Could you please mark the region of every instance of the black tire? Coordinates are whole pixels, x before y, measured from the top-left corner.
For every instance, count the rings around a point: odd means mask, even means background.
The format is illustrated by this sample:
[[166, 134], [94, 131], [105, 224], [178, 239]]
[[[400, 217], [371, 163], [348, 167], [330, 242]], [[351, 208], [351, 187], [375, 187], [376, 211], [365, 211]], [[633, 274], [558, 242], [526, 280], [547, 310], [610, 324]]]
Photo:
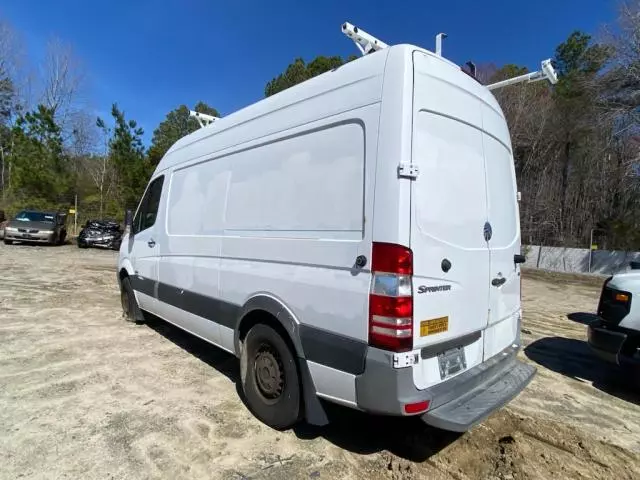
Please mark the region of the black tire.
[[7, 245], [12, 245], [13, 243], [13, 241], [5, 239], [4, 240], [4, 244]]
[[121, 303], [124, 317], [126, 321], [134, 323], [141, 323], [144, 319], [141, 311], [137, 303], [133, 289], [129, 278], [125, 277], [121, 283]]
[[64, 245], [66, 240], [66, 231], [60, 233], [59, 241], [59, 245]]
[[247, 334], [242, 351], [241, 362], [241, 378], [243, 390], [248, 406], [254, 415], [265, 424], [277, 430], [285, 430], [296, 424], [300, 420], [301, 406], [301, 393], [298, 369], [296, 359], [284, 339], [272, 328], [264, 324], [257, 324]]

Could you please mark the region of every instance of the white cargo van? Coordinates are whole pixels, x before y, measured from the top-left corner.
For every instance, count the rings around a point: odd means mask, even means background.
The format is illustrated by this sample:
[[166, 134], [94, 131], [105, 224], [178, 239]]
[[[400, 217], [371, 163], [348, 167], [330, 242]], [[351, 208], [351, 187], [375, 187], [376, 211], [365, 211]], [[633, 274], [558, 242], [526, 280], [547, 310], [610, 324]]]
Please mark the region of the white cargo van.
[[151, 313], [241, 358], [241, 382], [248, 406], [259, 419], [276, 429], [288, 428], [301, 419], [319, 425], [327, 422], [321, 399], [373, 413], [403, 416], [416, 415], [435, 427], [464, 432], [518, 394], [533, 377], [536, 369], [517, 360], [521, 314], [519, 213], [510, 138], [504, 116], [491, 91], [442, 56], [408, 44], [384, 48], [347, 24], [351, 35], [370, 54], [220, 119], [177, 142], [158, 164], [120, 249], [119, 275], [124, 313], [131, 320], [143, 320], [142, 311]]

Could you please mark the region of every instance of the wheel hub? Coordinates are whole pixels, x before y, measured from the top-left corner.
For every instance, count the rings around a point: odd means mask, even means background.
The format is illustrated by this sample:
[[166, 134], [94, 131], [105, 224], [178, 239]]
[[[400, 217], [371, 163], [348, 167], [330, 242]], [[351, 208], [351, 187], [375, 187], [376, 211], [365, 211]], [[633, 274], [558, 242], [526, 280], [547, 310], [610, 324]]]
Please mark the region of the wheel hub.
[[258, 351], [255, 358], [255, 377], [258, 388], [261, 394], [267, 399], [276, 399], [282, 394], [284, 383], [284, 379], [283, 370], [279, 356], [273, 349], [267, 346], [262, 346]]

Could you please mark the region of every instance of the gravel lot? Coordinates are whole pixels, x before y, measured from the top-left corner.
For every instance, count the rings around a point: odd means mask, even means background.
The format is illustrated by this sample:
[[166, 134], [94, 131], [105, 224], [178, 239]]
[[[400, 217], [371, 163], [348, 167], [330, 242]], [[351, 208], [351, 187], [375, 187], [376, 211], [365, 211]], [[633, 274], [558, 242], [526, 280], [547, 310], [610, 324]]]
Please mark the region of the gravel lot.
[[234, 358], [158, 320], [139, 326], [126, 323], [121, 317], [115, 273], [116, 252], [78, 249], [74, 247], [0, 246], [0, 479], [64, 479], [226, 478], [233, 479], [298, 478], [415, 479], [460, 479], [640, 478], [640, 379], [626, 376], [594, 358], [586, 346], [584, 322], [595, 309], [601, 282], [574, 277], [524, 272], [523, 360], [537, 364], [538, 376], [516, 400], [481, 425], [461, 436], [429, 428], [414, 420], [373, 417], [337, 407], [331, 409], [332, 424], [324, 428], [300, 427], [293, 431], [275, 432], [254, 419], [240, 400], [237, 387], [238, 365]]

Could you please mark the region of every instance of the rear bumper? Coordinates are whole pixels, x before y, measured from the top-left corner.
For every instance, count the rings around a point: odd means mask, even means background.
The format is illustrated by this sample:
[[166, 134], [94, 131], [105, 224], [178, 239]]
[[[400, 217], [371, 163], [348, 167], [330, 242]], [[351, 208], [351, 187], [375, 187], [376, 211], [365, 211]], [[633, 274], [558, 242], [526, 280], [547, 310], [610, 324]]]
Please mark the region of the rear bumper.
[[392, 354], [370, 347], [367, 354], [365, 373], [356, 377], [356, 387], [357, 403], [360, 408], [370, 412], [393, 415], [406, 415], [403, 406], [407, 404], [429, 401], [429, 410], [420, 418], [428, 424], [442, 429], [462, 432], [467, 430], [510, 401], [522, 391], [535, 375], [535, 368], [516, 359], [519, 347], [510, 346], [499, 354], [481, 364], [462, 373], [451, 379], [424, 390], [418, 390], [414, 385], [412, 368], [393, 369], [392, 364]]
[[620, 366], [640, 368], [640, 354], [638, 351], [638, 345], [640, 345], [640, 339], [621, 328], [607, 325], [603, 321], [598, 321], [588, 326], [588, 343], [590, 347], [599, 357], [608, 362], [616, 364]]

